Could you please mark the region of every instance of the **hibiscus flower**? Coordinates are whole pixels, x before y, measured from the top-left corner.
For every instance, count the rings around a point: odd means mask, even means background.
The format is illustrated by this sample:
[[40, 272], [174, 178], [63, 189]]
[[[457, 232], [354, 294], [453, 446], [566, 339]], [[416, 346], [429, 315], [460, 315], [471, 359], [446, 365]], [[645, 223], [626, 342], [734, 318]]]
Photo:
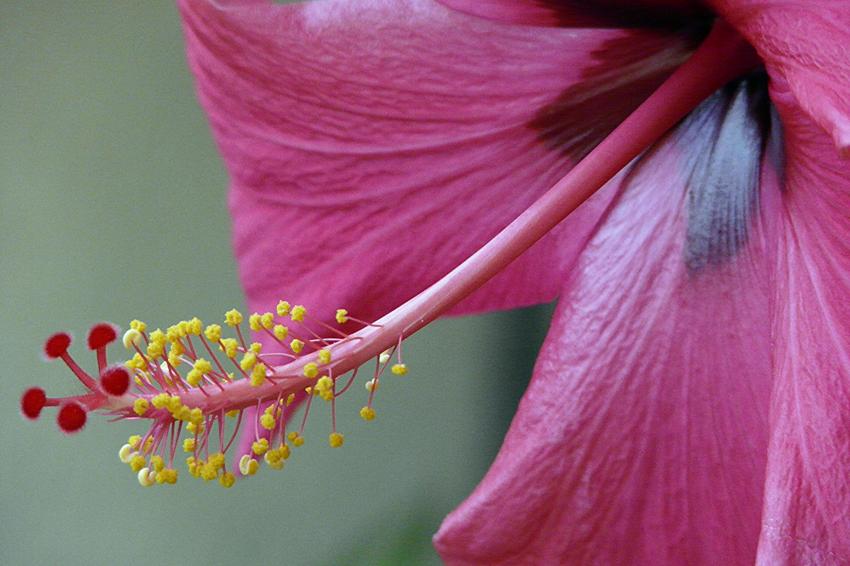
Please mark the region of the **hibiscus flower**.
[[478, 249], [566, 173], [688, 58], [717, 14], [753, 44], [763, 65], [720, 88], [529, 251], [453, 309], [454, 314], [509, 308], [558, 299], [559, 305], [529, 386], [493, 467], [469, 499], [447, 518], [434, 541], [447, 563], [693, 564], [817, 564], [850, 562], [850, 443], [848, 407], [850, 338], [848, 218], [850, 127], [850, 6], [843, 2], [762, 0], [607, 2], [577, 1], [327, 1], [289, 5], [182, 2], [189, 56], [202, 102], [231, 175], [230, 203], [241, 276], [251, 308], [266, 309], [283, 290], [308, 305], [352, 304], [366, 317], [378, 317], [420, 292]]
[[[843, 299], [850, 285], [847, 202], [850, 191], [850, 5], [828, 0], [716, 0], [706, 3], [684, 0], [450, 0], [323, 0], [292, 5], [186, 0], [180, 2], [197, 89], [231, 176], [230, 204], [241, 277], [251, 309], [272, 310], [282, 293], [305, 306], [350, 305], [359, 316], [385, 325], [365, 328], [364, 341], [397, 323], [387, 312], [405, 304], [397, 333], [408, 334], [439, 314], [479, 312], [560, 300], [530, 385], [493, 466], [471, 497], [446, 519], [434, 542], [448, 564], [836, 564], [850, 561], [850, 416], [850, 308]], [[64, 406], [67, 428], [81, 427], [85, 417]], [[244, 453], [256, 442], [256, 419], [249, 418]], [[249, 398], [252, 390], [237, 383], [229, 392]], [[35, 391], [34, 414], [48, 401]]]

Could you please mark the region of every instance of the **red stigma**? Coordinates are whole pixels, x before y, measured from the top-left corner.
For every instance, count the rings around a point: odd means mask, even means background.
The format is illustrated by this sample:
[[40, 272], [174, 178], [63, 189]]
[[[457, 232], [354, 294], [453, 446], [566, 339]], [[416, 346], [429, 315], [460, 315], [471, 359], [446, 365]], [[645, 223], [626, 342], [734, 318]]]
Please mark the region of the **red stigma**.
[[71, 343], [71, 337], [68, 333], [60, 332], [49, 337], [45, 343], [44, 349], [46, 356], [52, 359], [58, 358], [65, 354]]
[[37, 387], [33, 387], [25, 391], [21, 398], [21, 411], [26, 418], [34, 420], [38, 418], [42, 410], [46, 403], [46, 396], [43, 389]]
[[114, 366], [104, 371], [100, 378], [101, 387], [107, 394], [115, 396], [121, 396], [128, 391], [130, 383], [130, 377], [129, 373], [124, 367], [118, 366]]
[[114, 325], [107, 323], [100, 323], [95, 325], [90, 329], [87, 340], [89, 349], [94, 350], [106, 346], [117, 338], [117, 331]]
[[72, 402], [62, 406], [59, 411], [57, 417], [57, 422], [61, 430], [66, 433], [73, 433], [81, 429], [85, 425], [87, 418], [86, 412], [80, 404]]

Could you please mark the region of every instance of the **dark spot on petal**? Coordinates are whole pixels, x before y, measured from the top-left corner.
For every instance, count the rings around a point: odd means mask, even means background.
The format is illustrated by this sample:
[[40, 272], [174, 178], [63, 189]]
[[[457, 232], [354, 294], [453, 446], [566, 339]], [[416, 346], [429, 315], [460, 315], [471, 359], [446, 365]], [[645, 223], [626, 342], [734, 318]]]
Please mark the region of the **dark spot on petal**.
[[700, 19], [708, 21], [712, 18], [710, 11], [698, 0], [534, 0], [534, 2], [551, 10], [557, 15], [560, 25], [564, 27], [638, 27], [642, 28], [653, 27], [679, 28], [686, 22], [692, 22]]
[[528, 126], [537, 130], [540, 141], [550, 148], [574, 159], [583, 157], [640, 105], [689, 55], [705, 35], [706, 29], [689, 28], [676, 34], [644, 32], [639, 36], [630, 35], [606, 42], [593, 54], [594, 62], [584, 73], [583, 80], [562, 92], [553, 102], [540, 109]]
[[[684, 260], [688, 268], [693, 271], [700, 270], [710, 265], [722, 264], [737, 253], [747, 242], [750, 224], [758, 205], [761, 164], [771, 129], [771, 106], [767, 93], [766, 74], [758, 73], [733, 82], [716, 92], [692, 112], [677, 129], [680, 145], [685, 150], [694, 152], [688, 158], [687, 227]], [[687, 136], [697, 136], [711, 141], [707, 144], [691, 143]]]

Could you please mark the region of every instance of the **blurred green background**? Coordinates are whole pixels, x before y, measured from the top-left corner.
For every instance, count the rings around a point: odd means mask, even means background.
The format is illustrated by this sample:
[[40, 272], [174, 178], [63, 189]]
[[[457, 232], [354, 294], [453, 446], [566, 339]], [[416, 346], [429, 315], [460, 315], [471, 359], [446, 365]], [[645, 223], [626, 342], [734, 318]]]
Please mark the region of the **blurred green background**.
[[[81, 390], [61, 363], [45, 364], [40, 355], [43, 339], [55, 330], [72, 330], [81, 342], [90, 323], [106, 319], [123, 325], [138, 316], [158, 327], [195, 314], [211, 321], [242, 300], [229, 245], [229, 223], [225, 206], [226, 176], [195, 98], [184, 56], [178, 16], [171, 2], [7, 2], [0, 3], [0, 300], [2, 312], [2, 351], [0, 447], [0, 563], [5, 564], [188, 564], [259, 563], [308, 564], [438, 564], [429, 540], [444, 515], [461, 502], [482, 476], [496, 452], [526, 382], [547, 323], [548, 308], [439, 322], [411, 339], [404, 352], [413, 371], [409, 378], [381, 389], [378, 419], [368, 425], [356, 417], [359, 401], [348, 396], [341, 405], [346, 445], [341, 451], [326, 448], [324, 415], [312, 417], [306, 442], [283, 472], [266, 471], [228, 491], [183, 476], [177, 486], [143, 489], [117, 457], [118, 448], [139, 426], [93, 418], [82, 433], [67, 438], [57, 431], [51, 410], [36, 424], [19, 417], [18, 398], [25, 387], [37, 383], [56, 396]], [[87, 365], [93, 361], [80, 342], [74, 350]]]

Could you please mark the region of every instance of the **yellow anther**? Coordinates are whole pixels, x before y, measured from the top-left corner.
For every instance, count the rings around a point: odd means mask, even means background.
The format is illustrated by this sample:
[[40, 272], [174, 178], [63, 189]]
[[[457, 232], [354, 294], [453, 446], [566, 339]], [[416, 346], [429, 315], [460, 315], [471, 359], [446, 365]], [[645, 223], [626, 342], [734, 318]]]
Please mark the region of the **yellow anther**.
[[286, 316], [290, 313], [291, 307], [290, 303], [286, 301], [281, 300], [278, 304], [276, 309], [279, 316]]
[[259, 467], [259, 462], [246, 454], [241, 457], [239, 464], [239, 469], [242, 474], [246, 476], [257, 474], [256, 473]]
[[221, 344], [223, 349], [225, 353], [228, 358], [233, 358], [237, 355], [238, 349], [238, 343], [236, 339], [231, 338], [221, 339]]
[[169, 401], [170, 397], [169, 393], [160, 393], [151, 398], [151, 402], [156, 409], [161, 409], [166, 407]]
[[172, 343], [177, 343], [182, 336], [185, 336], [185, 333], [183, 333], [178, 325], [174, 325], [169, 327], [166, 331], [166, 338], [168, 342]]
[[191, 475], [195, 477], [199, 477], [199, 464], [193, 456], [189, 456], [186, 460], [187, 467]]
[[145, 330], [146, 332], [147, 327], [146, 323], [136, 319], [135, 319], [130, 322], [130, 328], [144, 334]]
[[261, 314], [254, 312], [249, 317], [249, 326], [252, 331], [258, 331], [262, 329], [261, 322]]
[[173, 414], [174, 418], [183, 421], [190, 421], [191, 419], [192, 413], [189, 407], [183, 405], [177, 413]]
[[317, 354], [317, 358], [319, 363], [325, 365], [329, 364], [331, 361], [331, 352], [326, 349], [320, 349]]
[[374, 419], [376, 415], [375, 410], [371, 407], [365, 406], [361, 408], [359, 413], [361, 418], [366, 421], [370, 421]]
[[288, 335], [288, 329], [286, 326], [279, 324], [273, 326], [273, 334], [278, 340], [283, 341]]
[[267, 367], [261, 363], [254, 366], [250, 376], [250, 382], [251, 386], [255, 387], [259, 387], [266, 381], [266, 375]]
[[146, 459], [140, 455], [136, 455], [130, 459], [129, 463], [130, 467], [133, 472], [137, 472], [142, 469], [146, 466]]
[[188, 372], [186, 376], [186, 380], [189, 385], [193, 387], [197, 387], [201, 382], [203, 378], [203, 374], [197, 370], [193, 369]]
[[164, 344], [159, 342], [152, 342], [148, 346], [146, 351], [147, 355], [151, 358], [156, 358], [162, 355], [164, 351]]
[[124, 464], [129, 464], [132, 458], [136, 455], [133, 450], [133, 447], [129, 443], [122, 446], [119, 451], [119, 458]]
[[267, 312], [262, 314], [260, 318], [260, 322], [263, 328], [267, 330], [271, 330], [274, 325], [274, 316], [271, 312]]
[[265, 454], [264, 458], [268, 466], [273, 469], [279, 470], [284, 468], [285, 462], [278, 456], [272, 454], [276, 451], [270, 451]]
[[290, 316], [292, 320], [300, 322], [304, 320], [304, 318], [307, 313], [306, 308], [302, 305], [297, 305], [292, 308]]
[[238, 410], [230, 410], [225, 413], [226, 416], [230, 418], [234, 418], [238, 416], [239, 412]]
[[218, 343], [221, 338], [222, 334], [222, 327], [217, 324], [210, 324], [205, 328], [204, 333], [205, 337], [209, 340], [214, 343]]
[[176, 484], [178, 474], [177, 470], [166, 468], [164, 470], [158, 471], [155, 478], [157, 483], [160, 484], [166, 483], [171, 484]]
[[329, 390], [333, 388], [334, 382], [329, 376], [325, 375], [318, 379], [316, 383], [315, 388], [320, 391], [325, 391]]
[[195, 317], [188, 321], [187, 333], [190, 334], [200, 336], [203, 330], [203, 322], [199, 318]]
[[193, 369], [205, 374], [211, 372], [213, 368], [211, 363], [203, 358], [198, 358], [193, 365]]
[[138, 471], [137, 476], [138, 481], [140, 485], [144, 487], [148, 487], [152, 486], [155, 482], [155, 473], [148, 468], [144, 467], [133, 471]]
[[249, 347], [249, 351], [255, 353], [253, 354], [257, 354], [261, 353], [262, 349], [262, 344], [258, 342], [252, 342]]
[[235, 475], [230, 472], [226, 472], [221, 475], [219, 479], [219, 483], [225, 488], [231, 488], [235, 484], [236, 480]]
[[301, 352], [304, 346], [304, 342], [300, 340], [296, 339], [295, 339], [290, 342], [290, 347], [293, 352], [297, 354]]
[[125, 367], [132, 369], [144, 369], [147, 365], [143, 357], [137, 352], [131, 359], [125, 362]]
[[146, 452], [150, 451], [151, 448], [154, 440], [153, 436], [149, 436], [145, 442], [144, 441], [143, 451]]
[[185, 348], [183, 346], [181, 342], [177, 341], [172, 343], [170, 349], [168, 351], [177, 355], [181, 355], [185, 352]]
[[184, 439], [182, 447], [183, 447], [183, 451], [189, 453], [194, 453], [196, 444], [194, 438], [188, 438]]
[[133, 435], [128, 438], [128, 443], [133, 449], [137, 449], [140, 447], [141, 437], [140, 435]]
[[295, 397], [296, 397], [294, 393], [292, 393], [288, 395], [285, 402], [287, 406], [289, 406], [295, 401]]
[[257, 357], [255, 353], [248, 351], [250, 352], [245, 353], [240, 363], [240, 367], [245, 371], [249, 371], [254, 367], [257, 362]]
[[218, 474], [218, 469], [213, 465], [209, 462], [206, 463], [200, 466], [200, 477], [205, 481], [210, 481], [216, 478]]
[[267, 452], [269, 448], [268, 439], [262, 438], [252, 443], [252, 452], [258, 456], [261, 456]]
[[303, 376], [310, 378], [315, 378], [318, 374], [318, 365], [313, 362], [308, 362], [303, 368]]
[[124, 334], [122, 338], [122, 342], [125, 348], [129, 350], [133, 349], [134, 345], [138, 345], [142, 343], [143, 338], [141, 332], [132, 328], [127, 330]]
[[209, 455], [208, 460], [209, 464], [213, 466], [217, 469], [223, 468], [225, 461], [225, 455], [221, 452], [217, 452]]
[[202, 410], [199, 408], [194, 408], [189, 411], [188, 419], [192, 423], [197, 424], [195, 425], [201, 424], [204, 420], [204, 416]]
[[[334, 396], [333, 387], [333, 382], [328, 377], [326, 382], [325, 380], [326, 376], [319, 380], [322, 382], [320, 386], [317, 382], [317, 385], [315, 389], [314, 394], [320, 396], [323, 400], [328, 401], [332, 400]], [[330, 385], [327, 383], [330, 382]]]
[[[304, 392], [308, 395], [313, 394], [314, 391], [313, 387], [306, 387], [304, 390]], [[317, 392], [314, 394], [318, 394], [318, 390], [315, 390]]]
[[382, 364], [386, 364], [390, 359], [391, 355], [389, 351], [388, 350], [383, 352], [379, 355], [379, 363]]
[[143, 416], [149, 410], [150, 404], [146, 399], [142, 398], [138, 398], [134, 401], [133, 408], [134, 412], [139, 416]]
[[341, 447], [344, 443], [344, 436], [340, 433], [336, 432], [332, 432], [329, 436], [329, 444], [332, 448], [336, 448]]
[[294, 446], [299, 447], [304, 444], [304, 438], [298, 432], [292, 431], [286, 437], [291, 441]]
[[401, 363], [397, 363], [391, 367], [391, 371], [394, 375], [403, 376], [407, 374], [408, 370], [406, 365]]
[[157, 472], [161, 471], [164, 467], [164, 461], [161, 455], [153, 455], [150, 462], [153, 470]]
[[271, 430], [275, 428], [276, 420], [271, 414], [265, 414], [260, 417], [260, 423], [263, 428], [267, 430]]
[[167, 338], [165, 333], [163, 333], [161, 329], [155, 329], [150, 335], [150, 342], [162, 344], [163, 346], [167, 343]]
[[180, 397], [175, 394], [168, 399], [167, 409], [173, 414], [178, 414], [183, 406]]
[[237, 309], [233, 309], [226, 312], [225, 315], [225, 322], [227, 325], [232, 327], [237, 326], [242, 322], [243, 318], [242, 314]]
[[364, 383], [364, 385], [366, 390], [371, 393], [371, 392], [376, 391], [379, 389], [379, 383], [380, 382], [375, 379], [371, 379]]
[[178, 367], [182, 362], [181, 357], [180, 359], [180, 354], [176, 353], [173, 348], [168, 354], [168, 363], [173, 367]]
[[348, 320], [348, 311], [345, 309], [337, 309], [335, 317], [338, 324], [345, 324]]
[[291, 453], [289, 446], [285, 444], [281, 444], [277, 449], [280, 456], [284, 460], [289, 458]]
[[200, 434], [204, 432], [205, 427], [204, 423], [197, 424], [190, 422], [186, 425], [187, 431], [188, 431], [194, 434]]

